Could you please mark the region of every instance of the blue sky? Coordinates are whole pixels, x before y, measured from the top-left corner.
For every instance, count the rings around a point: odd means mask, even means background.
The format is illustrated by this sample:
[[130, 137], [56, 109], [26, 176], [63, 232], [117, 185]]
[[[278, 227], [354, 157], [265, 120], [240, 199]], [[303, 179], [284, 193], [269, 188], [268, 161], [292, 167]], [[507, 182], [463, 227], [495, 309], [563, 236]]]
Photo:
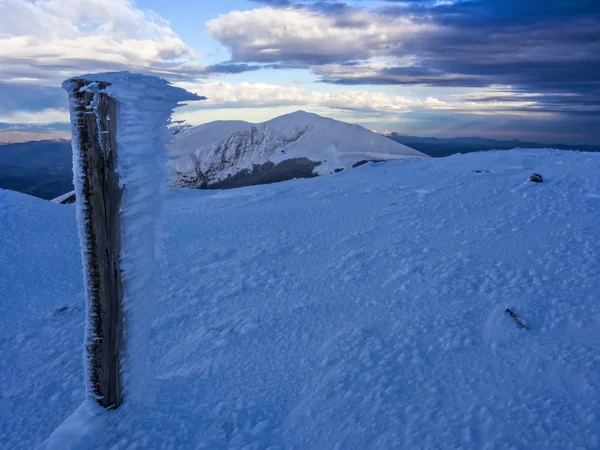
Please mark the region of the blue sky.
[[155, 74], [209, 98], [180, 110], [176, 117], [195, 125], [217, 119], [241, 119], [258, 122], [299, 108], [358, 124], [379, 131], [395, 131], [405, 134], [435, 136], [478, 136], [560, 143], [600, 144], [600, 3], [595, 0], [228, 0], [219, 1], [113, 0], [0, 0], [0, 142], [68, 135], [67, 95], [58, 87], [64, 78], [83, 73], [124, 70]]

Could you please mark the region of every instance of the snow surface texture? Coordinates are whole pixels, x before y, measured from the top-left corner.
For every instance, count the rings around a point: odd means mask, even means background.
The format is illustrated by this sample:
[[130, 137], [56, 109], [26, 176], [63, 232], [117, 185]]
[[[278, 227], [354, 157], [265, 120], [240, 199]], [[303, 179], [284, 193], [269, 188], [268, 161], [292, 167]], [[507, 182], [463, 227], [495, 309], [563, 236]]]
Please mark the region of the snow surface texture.
[[[158, 392], [156, 406], [136, 408], [126, 402], [120, 409], [97, 416], [81, 407], [46, 442], [46, 448], [123, 449], [405, 449], [430, 448], [563, 450], [600, 447], [600, 180], [600, 154], [539, 150], [515, 150], [371, 164], [330, 176], [226, 191], [170, 190], [165, 207], [166, 243], [159, 276], [158, 310], [151, 334], [152, 360]], [[0, 448], [29, 450], [44, 441], [84, 399], [81, 358], [84, 311], [74, 206], [60, 205], [8, 191], [0, 191], [0, 347]], [[530, 328], [521, 330], [504, 312], [509, 306]], [[544, 184], [528, 182], [532, 172], [543, 174]]]
[[[359, 161], [390, 160], [411, 157], [427, 157], [424, 154], [361, 127], [302, 111], [297, 111], [257, 125], [242, 121], [217, 121], [195, 127], [178, 133], [169, 148], [174, 157], [175, 177], [172, 183], [176, 186], [196, 187], [229, 186], [226, 180], [238, 174], [237, 180], [230, 186], [260, 184], [268, 181], [315, 175], [323, 175], [350, 168]], [[283, 161], [298, 161], [297, 171], [290, 170], [289, 164], [281, 170]], [[244, 181], [240, 180], [239, 173], [244, 173]], [[308, 161], [313, 162], [306, 173]]]
[[[120, 184], [124, 187], [121, 205], [121, 248], [120, 265], [123, 282], [123, 296], [125, 351], [122, 368], [124, 392], [128, 402], [144, 402], [148, 395], [147, 382], [149, 375], [149, 336], [153, 318], [157, 284], [157, 260], [162, 226], [161, 213], [168, 181], [166, 145], [171, 141], [172, 136], [167, 127], [173, 110], [181, 101], [202, 99], [159, 78], [124, 72], [85, 75], [64, 81], [63, 88], [70, 94], [76, 87], [76, 81], [81, 79], [91, 82], [84, 88], [94, 94], [93, 107], [100, 91], [116, 99], [117, 105], [116, 143], [117, 147], [117, 168]], [[88, 275], [87, 263], [85, 205], [83, 201], [83, 178], [80, 147], [77, 134], [74, 130], [72, 142], [74, 183], [77, 201], [77, 218], [83, 265], [84, 280]], [[99, 337], [93, 335], [91, 299], [86, 291], [87, 316], [89, 320], [86, 326], [85, 345]], [[77, 113], [72, 100], [71, 107], [72, 130], [77, 128]], [[99, 82], [110, 83], [103, 91], [98, 87]], [[88, 397], [93, 395], [93, 387], [87, 386]]]

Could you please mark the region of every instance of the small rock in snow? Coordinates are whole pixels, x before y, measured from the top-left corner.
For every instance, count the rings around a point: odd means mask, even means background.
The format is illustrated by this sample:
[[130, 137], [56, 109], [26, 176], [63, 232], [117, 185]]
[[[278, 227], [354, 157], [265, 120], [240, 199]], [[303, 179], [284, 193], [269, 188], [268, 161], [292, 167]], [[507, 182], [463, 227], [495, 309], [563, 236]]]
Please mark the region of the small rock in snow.
[[530, 177], [530, 181], [540, 183], [544, 182], [543, 181], [543, 176], [537, 173], [533, 173]]

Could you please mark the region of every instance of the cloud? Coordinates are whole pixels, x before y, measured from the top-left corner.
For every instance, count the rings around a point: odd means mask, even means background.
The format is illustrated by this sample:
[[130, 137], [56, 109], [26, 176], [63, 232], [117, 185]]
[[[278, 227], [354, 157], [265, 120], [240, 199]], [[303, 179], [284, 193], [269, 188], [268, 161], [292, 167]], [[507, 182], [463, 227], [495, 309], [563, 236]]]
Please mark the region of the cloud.
[[195, 52], [181, 40], [165, 21], [151, 12], [135, 8], [130, 0], [3, 0], [0, 4], [0, 80], [7, 82], [34, 82], [48, 84], [54, 84], [77, 73], [116, 70], [131, 70], [154, 73], [173, 78], [193, 77], [203, 74], [203, 67], [197, 64]]
[[[334, 92], [322, 92], [312, 91], [293, 86], [282, 86], [259, 83], [243, 83], [235, 84], [220, 82], [201, 84], [183, 82], [178, 84], [186, 89], [208, 97], [208, 100], [192, 105], [189, 109], [230, 108], [258, 108], [288, 106], [328, 108], [336, 110], [357, 111], [365, 113], [402, 114], [417, 111], [451, 111], [464, 114], [529, 115], [547, 115], [539, 101], [540, 97], [507, 97], [504, 92], [489, 91], [445, 99], [441, 99], [430, 96], [424, 99], [383, 93], [357, 90]], [[500, 97], [494, 101], [493, 96]]]
[[0, 81], [0, 115], [7, 114], [14, 111], [39, 111], [40, 109], [49, 108], [56, 109], [65, 107], [67, 103], [67, 97], [65, 92], [59, 87], [51, 87], [35, 84], [4, 83]]
[[320, 77], [320, 82], [343, 85], [412, 85], [458, 87], [481, 87], [490, 85], [490, 80], [483, 76], [475, 74], [461, 74], [443, 71], [418, 65], [416, 58], [407, 58], [403, 61], [396, 57], [389, 57], [378, 60], [370, 60], [348, 64], [328, 64], [312, 67], [313, 72]]
[[0, 118], [11, 123], [38, 121], [68, 120], [66, 95], [59, 84], [69, 76], [94, 72], [127, 70], [158, 75], [173, 80], [193, 80], [219, 74], [234, 74], [261, 69], [260, 65], [227, 63], [208, 65], [198, 64], [193, 50], [184, 43], [163, 19], [151, 12], [136, 8], [130, 0], [0, 0]]
[[[560, 16], [564, 17], [579, 16], [588, 16], [592, 14], [599, 14], [600, 9], [596, 0], [506, 0], [500, 1], [492, 0], [359, 0], [354, 4], [388, 4], [405, 14], [412, 14], [426, 12], [436, 14], [444, 14], [455, 17], [460, 14], [474, 14], [481, 15], [488, 14], [500, 19], [504, 18], [511, 21], [518, 18], [523, 20], [551, 16]], [[306, 7], [316, 10], [325, 11], [337, 11], [349, 5], [339, 0], [250, 0], [254, 3], [271, 6]]]
[[[442, 99], [431, 96], [419, 98], [414, 95], [406, 96], [360, 90], [348, 90], [332, 92], [322, 92], [309, 90], [296, 86], [283, 86], [261, 83], [241, 83], [237, 84], [221, 82], [203, 83], [180, 81], [177, 85], [193, 92], [207, 96], [208, 100], [187, 106], [187, 111], [214, 109], [241, 108], [248, 109], [286, 107], [310, 107], [328, 110], [358, 112], [366, 114], [393, 115], [397, 116], [422, 111], [454, 112], [459, 114], [498, 115], [545, 115], [549, 113], [543, 106], [543, 96], [536, 94], [515, 94], [500, 90], [489, 90], [454, 96]], [[68, 112], [64, 105], [42, 109], [40, 104], [34, 101], [29, 109], [21, 108], [0, 110], [0, 122], [15, 124], [44, 124], [68, 121]]]
[[237, 64], [221, 63], [202, 67], [202, 72], [205, 74], [237, 74], [245, 72], [259, 70], [263, 68], [263, 67], [259, 65]]
[[382, 93], [361, 91], [353, 91], [326, 93], [306, 90], [295, 86], [290, 87], [258, 83], [245, 83], [235, 84], [220, 82], [199, 85], [192, 83], [179, 83], [177, 84], [193, 92], [208, 96], [208, 100], [197, 104], [192, 108], [228, 108], [232, 107], [251, 108], [259, 108], [279, 106], [309, 106], [324, 107], [347, 110], [366, 111], [399, 112], [405, 112], [416, 106], [420, 102], [400, 96], [387, 95]]
[[[349, 2], [321, 0], [255, 0], [256, 10], [230, 12], [207, 22], [206, 30], [232, 53], [229, 61], [203, 66], [196, 55], [160, 16], [134, 6], [131, 0], [0, 0], [0, 118], [13, 124], [24, 122], [66, 120], [66, 96], [57, 86], [64, 78], [85, 72], [125, 70], [156, 74], [192, 87], [211, 99], [197, 108], [244, 108], [307, 107], [348, 113], [402, 117], [421, 114], [485, 116], [533, 115], [545, 118], [549, 113], [564, 118], [582, 117], [581, 124], [598, 120], [600, 100], [600, 10], [597, 0], [381, 0]], [[262, 69], [310, 69], [322, 83], [338, 85], [329, 93], [322, 92], [323, 84], [314, 90], [263, 84], [196, 83], [201, 78], [263, 70]], [[393, 95], [393, 86], [417, 85], [422, 95]], [[361, 85], [388, 85], [379, 94]]]
[[336, 16], [331, 16], [307, 9], [281, 8], [264, 7], [248, 11], [234, 11], [207, 22], [206, 27], [208, 32], [231, 51], [233, 61], [271, 63], [283, 62], [300, 63], [307, 66], [369, 58], [392, 51], [392, 47], [399, 48], [406, 39], [432, 27], [427, 24], [415, 23], [408, 18], [379, 16], [360, 10], [352, 9]]
[[179, 83], [182, 87], [208, 97], [207, 101], [191, 104], [179, 112], [177, 119], [186, 119], [194, 125], [215, 120], [228, 120], [235, 119], [259, 122], [300, 108], [381, 131], [388, 130], [412, 135], [471, 136], [487, 136], [505, 139], [519, 138], [545, 142], [595, 143], [600, 135], [597, 127], [598, 117], [573, 115], [567, 119], [548, 112], [545, 95], [537, 93], [513, 93], [502, 86], [443, 97], [427, 96], [420, 98], [414, 93], [405, 96], [359, 90], [324, 93], [301, 88], [257, 83], [236, 83]]
[[[233, 61], [248, 63], [292, 64], [309, 68], [325, 83], [341, 85], [415, 85], [441, 87], [485, 88], [498, 84], [508, 86], [514, 92], [535, 92], [545, 95], [538, 98], [554, 111], [560, 99], [550, 94], [575, 94], [580, 97], [564, 97], [561, 110], [582, 113], [593, 109], [585, 105], [584, 95], [597, 99], [600, 93], [600, 6], [596, 0], [565, 1], [561, 0], [498, 0], [408, 1], [362, 2], [363, 7], [351, 7], [335, 1], [276, 1], [260, 0], [256, 3], [271, 5], [248, 11], [225, 14], [207, 23], [207, 31], [230, 50]], [[367, 5], [388, 5], [371, 8]]]
[[70, 132], [58, 131], [30, 132], [22, 131], [0, 130], [0, 144], [16, 143], [33, 141], [46, 140], [70, 139], [71, 136]]
[[70, 139], [71, 136], [69, 128], [66, 124], [43, 124], [39, 125], [6, 123], [0, 122], [0, 144], [31, 141], [35, 140], [56, 139]]
[[31, 124], [35, 125], [44, 124], [65, 123], [69, 122], [69, 112], [67, 109], [55, 108], [48, 108], [35, 111], [25, 111], [19, 110], [11, 112], [7, 114], [0, 114], [0, 122], [11, 124]]

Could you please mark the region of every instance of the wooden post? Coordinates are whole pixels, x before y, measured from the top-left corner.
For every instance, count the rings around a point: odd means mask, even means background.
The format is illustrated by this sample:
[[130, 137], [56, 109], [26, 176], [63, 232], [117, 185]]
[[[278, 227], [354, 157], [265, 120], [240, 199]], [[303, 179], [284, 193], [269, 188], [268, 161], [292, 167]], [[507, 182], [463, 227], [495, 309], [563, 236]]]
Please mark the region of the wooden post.
[[93, 91], [82, 89], [89, 85], [91, 81], [76, 79], [71, 92], [72, 110], [74, 114], [73, 127], [73, 140], [78, 144], [80, 172], [82, 176], [82, 197], [76, 200], [82, 202], [85, 219], [85, 248], [87, 252], [87, 271], [86, 278], [88, 294], [88, 325], [92, 337], [86, 343], [89, 383], [98, 402], [106, 408], [118, 408], [122, 402], [121, 357], [123, 350], [123, 313], [122, 309], [123, 287], [119, 262], [121, 245], [120, 236], [120, 208], [122, 193], [117, 172], [116, 119], [117, 104], [115, 99], [99, 91], [107, 87], [109, 83], [95, 83]]
[[156, 300], [156, 243], [159, 234], [160, 216], [167, 180], [166, 171], [167, 145], [170, 135], [167, 126], [173, 110], [183, 101], [206, 99], [173, 86], [161, 78], [126, 72], [113, 72], [86, 75], [65, 80], [61, 86], [69, 93], [78, 227], [82, 256], [86, 304], [85, 353], [86, 395], [94, 398], [105, 408], [119, 408], [127, 394], [127, 401], [142, 404], [147, 397], [147, 381], [150, 375], [149, 347], [152, 313]]

